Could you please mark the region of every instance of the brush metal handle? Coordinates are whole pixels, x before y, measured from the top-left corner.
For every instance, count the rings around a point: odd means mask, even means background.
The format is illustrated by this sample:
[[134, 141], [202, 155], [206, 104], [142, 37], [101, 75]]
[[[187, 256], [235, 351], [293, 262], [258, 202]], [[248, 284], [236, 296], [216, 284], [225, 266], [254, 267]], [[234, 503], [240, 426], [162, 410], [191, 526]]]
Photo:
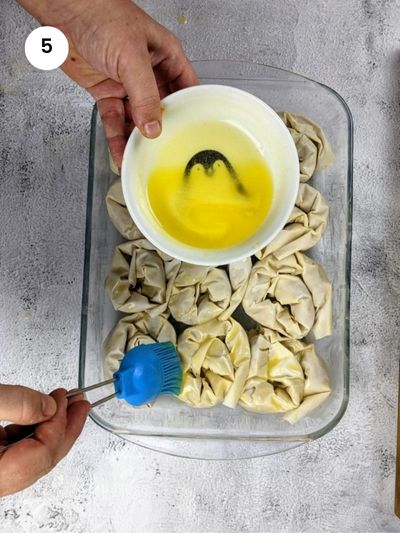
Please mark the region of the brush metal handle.
[[[96, 389], [115, 382], [116, 380], [115, 378], [111, 378], [102, 382], [85, 387], [76, 389], [72, 389], [72, 390], [68, 392], [66, 396], [67, 398], [75, 396], [88, 391]], [[94, 404], [91, 405], [94, 406]]]

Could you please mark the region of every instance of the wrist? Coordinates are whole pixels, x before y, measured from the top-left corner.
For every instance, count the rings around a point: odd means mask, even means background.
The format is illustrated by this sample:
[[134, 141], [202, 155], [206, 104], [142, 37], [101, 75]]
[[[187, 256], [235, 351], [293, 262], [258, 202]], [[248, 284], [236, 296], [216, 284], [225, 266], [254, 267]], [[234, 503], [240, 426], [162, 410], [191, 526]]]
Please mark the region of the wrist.
[[48, 25], [57, 26], [61, 24], [69, 23], [70, 20], [80, 15], [81, 10], [85, 8], [85, 4], [87, 4], [87, 0], [38, 0], [17, 0], [20, 5], [43, 25]]

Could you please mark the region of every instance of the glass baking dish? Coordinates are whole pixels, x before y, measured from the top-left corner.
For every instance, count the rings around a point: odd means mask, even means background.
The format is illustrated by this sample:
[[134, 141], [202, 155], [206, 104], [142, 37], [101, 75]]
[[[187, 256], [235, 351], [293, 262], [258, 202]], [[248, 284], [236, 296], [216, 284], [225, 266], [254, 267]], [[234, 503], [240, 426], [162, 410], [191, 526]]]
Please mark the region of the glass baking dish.
[[[161, 399], [151, 408], [134, 409], [123, 401], [115, 399], [91, 411], [91, 418], [103, 428], [135, 443], [155, 450], [180, 456], [211, 459], [230, 459], [265, 455], [288, 449], [322, 436], [336, 425], [346, 410], [349, 390], [349, 311], [352, 203], [352, 118], [347, 105], [337, 93], [328, 87], [290, 72], [258, 64], [229, 61], [201, 61], [193, 63], [201, 82], [232, 85], [253, 93], [275, 109], [304, 114], [321, 125], [335, 153], [334, 165], [315, 174], [310, 183], [324, 195], [330, 206], [330, 220], [327, 230], [319, 244], [308, 253], [323, 265], [333, 283], [334, 335], [317, 342], [317, 350], [326, 363], [331, 381], [332, 393], [322, 405], [295, 425], [291, 425], [279, 415], [262, 415], [248, 412], [240, 408], [232, 409], [222, 406], [206, 409], [194, 409], [174, 399]], [[79, 386], [86, 386], [103, 380], [103, 366], [102, 345], [103, 341], [120, 316], [113, 308], [104, 289], [104, 283], [115, 245], [123, 240], [111, 224], [106, 211], [105, 198], [108, 188], [116, 177], [110, 170], [107, 146], [100, 120], [95, 107], [92, 118], [87, 202], [86, 235], [81, 326]], [[90, 402], [99, 399], [99, 392], [93, 391], [87, 395]]]

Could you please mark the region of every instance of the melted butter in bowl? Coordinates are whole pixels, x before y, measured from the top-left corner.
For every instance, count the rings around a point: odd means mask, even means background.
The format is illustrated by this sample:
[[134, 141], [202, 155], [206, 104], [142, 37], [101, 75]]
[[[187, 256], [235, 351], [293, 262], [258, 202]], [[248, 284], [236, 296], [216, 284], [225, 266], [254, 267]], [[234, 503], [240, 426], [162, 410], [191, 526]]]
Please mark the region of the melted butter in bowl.
[[[150, 175], [148, 183], [148, 200], [154, 216], [162, 228], [173, 238], [194, 247], [210, 249], [224, 248], [241, 243], [257, 232], [267, 215], [273, 199], [273, 179], [264, 159], [252, 138], [231, 122], [208, 122], [194, 123], [178, 132], [166, 142], [160, 151], [157, 163]], [[209, 166], [197, 163], [190, 167], [186, 174], [189, 153], [200, 153], [205, 150], [222, 154], [220, 159], [217, 154]], [[229, 164], [233, 167], [236, 179], [232, 177]]]
[[285, 224], [294, 206], [299, 184], [299, 163], [294, 141], [281, 119], [269, 106], [255, 96], [233, 87], [218, 85], [200, 85], [179, 91], [163, 99], [163, 131], [157, 139], [147, 139], [135, 128], [128, 140], [122, 164], [122, 189], [129, 213], [144, 236], [155, 246], [168, 255], [192, 264], [213, 266], [231, 263], [252, 255], [275, 237]]

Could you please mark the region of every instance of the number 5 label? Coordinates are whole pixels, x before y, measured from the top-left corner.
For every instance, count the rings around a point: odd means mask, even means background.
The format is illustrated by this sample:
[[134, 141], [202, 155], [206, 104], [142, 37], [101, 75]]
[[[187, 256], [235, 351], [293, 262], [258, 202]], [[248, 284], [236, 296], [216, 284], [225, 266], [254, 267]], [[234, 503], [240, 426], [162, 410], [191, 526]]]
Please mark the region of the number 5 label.
[[64, 34], [59, 29], [49, 26], [44, 26], [35, 29], [30, 33], [25, 42], [25, 54], [29, 62], [35, 67], [42, 70], [52, 70], [57, 68], [63, 64], [68, 56], [69, 48], [68, 41]]

